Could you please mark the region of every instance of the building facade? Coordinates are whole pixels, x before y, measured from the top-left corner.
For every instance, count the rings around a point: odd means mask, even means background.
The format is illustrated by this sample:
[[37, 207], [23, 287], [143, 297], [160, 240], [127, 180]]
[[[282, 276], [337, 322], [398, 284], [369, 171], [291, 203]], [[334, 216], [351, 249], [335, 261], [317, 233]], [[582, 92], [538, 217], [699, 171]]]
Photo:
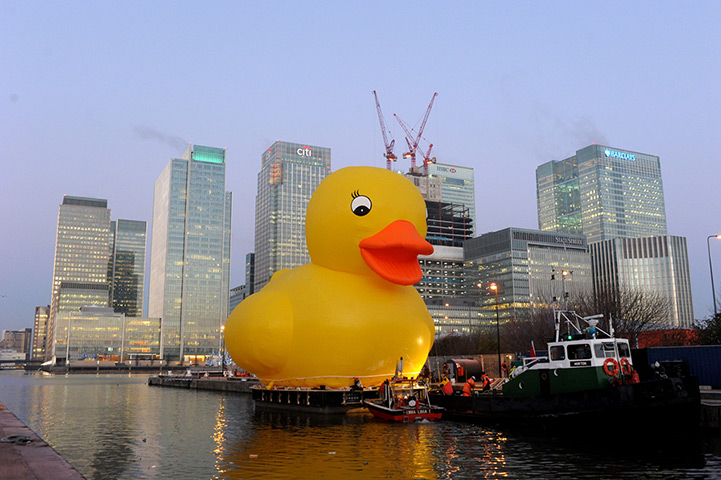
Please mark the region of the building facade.
[[564, 160], [547, 162], [536, 169], [538, 220], [540, 230], [586, 235], [589, 243], [617, 238], [661, 236], [667, 235], [667, 228], [663, 188], [659, 156], [599, 145], [592, 145], [577, 151], [575, 155]]
[[[496, 317], [495, 309], [497, 304], [501, 322], [513, 319], [523, 320], [529, 317], [535, 308], [545, 307], [577, 293], [589, 293], [593, 290], [591, 259], [584, 235], [553, 233], [512, 227], [495, 232], [487, 233], [464, 243], [468, 296], [476, 297], [483, 308], [483, 321]], [[497, 286], [497, 294], [488, 288], [494, 282]]]
[[308, 204], [313, 193], [322, 180], [331, 172], [331, 152], [329, 148], [277, 141], [262, 154], [262, 165], [258, 177], [255, 216], [254, 281], [253, 292], [259, 291], [270, 279], [276, 271], [300, 266], [310, 261], [305, 240], [305, 215]]
[[437, 177], [441, 179], [441, 197], [440, 201], [451, 204], [460, 205], [467, 209], [471, 227], [471, 236], [474, 236], [476, 220], [475, 198], [474, 173], [473, 168], [439, 163], [430, 163], [428, 166], [428, 174], [430, 178]]
[[111, 221], [110, 238], [110, 255], [108, 271], [108, 277], [111, 287], [111, 305], [114, 311], [135, 317], [142, 316], [144, 308], [144, 287], [147, 225], [146, 221], [124, 220]]
[[255, 275], [255, 254], [253, 253], [246, 254], [245, 273], [245, 296], [248, 296], [254, 293]]
[[595, 288], [599, 292], [609, 291], [616, 294], [621, 291], [639, 291], [654, 292], [667, 302], [669, 308], [667, 325], [675, 327], [692, 328], [694, 324], [694, 316], [686, 237], [675, 236], [657, 236], [640, 238], [620, 238], [590, 244]]
[[221, 348], [221, 328], [228, 315], [228, 309], [232, 194], [225, 191], [226, 149], [191, 144], [180, 158], [172, 159], [155, 182], [148, 309], [149, 317], [162, 319], [162, 340], [160, 352], [163, 359], [174, 361], [198, 361]]
[[235, 308], [241, 302], [246, 298], [246, 285], [241, 285], [236, 287], [235, 287], [230, 290], [229, 299], [229, 315]]
[[[66, 286], [72, 284], [73, 292], [66, 291], [62, 296], [63, 300], [71, 299], [75, 295], [94, 295], [97, 287], [104, 287], [107, 294], [108, 288], [107, 276], [110, 228], [110, 211], [107, 207], [107, 200], [81, 197], [65, 196], [59, 208], [53, 274], [46, 352], [48, 352], [54, 334], [55, 319], [60, 312], [75, 308], [73, 303], [61, 302], [61, 287], [65, 281]], [[87, 292], [80, 291], [87, 287]]]
[[124, 362], [129, 360], [152, 359], [158, 358], [160, 353], [160, 338], [161, 322], [159, 318], [130, 317], [122, 313], [115, 312], [109, 307], [86, 306], [78, 310], [62, 312], [57, 319], [57, 333], [53, 347], [55, 362], [62, 364], [72, 361], [94, 360]]
[[23, 359], [27, 360], [30, 359], [32, 352], [32, 344], [33, 338], [32, 333], [32, 329], [26, 328], [27, 329], [13, 331], [9, 330], [3, 331], [2, 339], [0, 339], [0, 349], [12, 350], [16, 352], [25, 354]]
[[39, 306], [35, 307], [32, 347], [32, 353], [30, 359], [34, 361], [43, 361], [45, 358], [48, 330], [48, 325], [50, 310], [50, 305], [45, 306]]

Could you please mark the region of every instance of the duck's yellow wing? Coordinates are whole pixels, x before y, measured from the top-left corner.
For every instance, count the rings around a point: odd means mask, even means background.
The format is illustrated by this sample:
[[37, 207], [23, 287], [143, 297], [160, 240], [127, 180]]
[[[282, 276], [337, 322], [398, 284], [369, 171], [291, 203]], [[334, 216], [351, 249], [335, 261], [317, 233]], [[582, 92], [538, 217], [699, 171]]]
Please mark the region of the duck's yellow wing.
[[241, 302], [233, 311], [226, 322], [225, 335], [226, 347], [234, 362], [240, 367], [255, 374], [259, 378], [263, 379], [281, 370], [287, 363], [292, 342], [293, 318], [290, 300], [282, 291], [268, 291], [264, 289]]

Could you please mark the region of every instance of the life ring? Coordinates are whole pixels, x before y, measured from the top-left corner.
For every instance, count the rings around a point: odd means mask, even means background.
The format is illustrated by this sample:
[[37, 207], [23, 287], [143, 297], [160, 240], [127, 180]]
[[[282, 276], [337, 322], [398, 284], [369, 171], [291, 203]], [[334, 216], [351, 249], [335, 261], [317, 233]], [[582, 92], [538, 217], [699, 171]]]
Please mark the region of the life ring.
[[603, 368], [606, 374], [610, 376], [617, 376], [620, 370], [619, 363], [613, 358], [608, 358], [604, 361]]
[[627, 358], [622, 358], [620, 361], [620, 365], [622, 373], [625, 375], [631, 375], [633, 369], [630, 363]]
[[503, 371], [506, 372], [508, 372], [508, 364], [505, 362], [503, 362], [501, 366]]

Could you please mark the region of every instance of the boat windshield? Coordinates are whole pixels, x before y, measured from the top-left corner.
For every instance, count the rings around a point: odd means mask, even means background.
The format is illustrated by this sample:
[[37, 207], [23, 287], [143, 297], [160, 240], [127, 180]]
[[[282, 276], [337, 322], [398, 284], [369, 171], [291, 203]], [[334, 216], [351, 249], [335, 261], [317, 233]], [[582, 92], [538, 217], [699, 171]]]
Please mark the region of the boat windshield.
[[585, 344], [568, 345], [567, 349], [568, 353], [568, 358], [572, 360], [577, 359], [588, 359], [592, 358], [592, 354], [591, 349], [589, 344], [585, 343]]
[[613, 345], [617, 345], [618, 351], [618, 355], [621, 357], [629, 357], [631, 356], [629, 347], [627, 343], [623, 342], [613, 343], [615, 342], [605, 342], [601, 343], [598, 343], [594, 345], [595, 356], [598, 358], [612, 358], [616, 357], [615, 346]]
[[556, 361], [565, 360], [565, 350], [564, 346], [560, 345], [555, 345], [557, 346], [551, 346], [550, 351], [550, 358], [552, 361]]

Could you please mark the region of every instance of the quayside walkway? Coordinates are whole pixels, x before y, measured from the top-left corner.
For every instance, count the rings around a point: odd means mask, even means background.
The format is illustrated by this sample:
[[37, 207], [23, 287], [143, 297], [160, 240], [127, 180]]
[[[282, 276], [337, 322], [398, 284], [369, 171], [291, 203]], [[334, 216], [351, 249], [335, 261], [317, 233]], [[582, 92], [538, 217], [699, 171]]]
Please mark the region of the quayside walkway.
[[74, 480], [85, 478], [63, 458], [48, 444], [0, 403], [0, 478], [18, 480]]

